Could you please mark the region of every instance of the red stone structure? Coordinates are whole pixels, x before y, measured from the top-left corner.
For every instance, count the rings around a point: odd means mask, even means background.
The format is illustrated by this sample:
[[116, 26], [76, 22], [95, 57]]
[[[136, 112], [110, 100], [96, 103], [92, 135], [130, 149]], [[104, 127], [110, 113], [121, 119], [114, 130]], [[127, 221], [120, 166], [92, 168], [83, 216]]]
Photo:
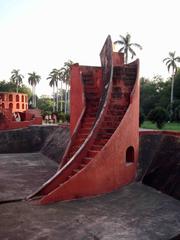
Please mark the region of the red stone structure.
[[20, 93], [8, 92], [0, 92], [0, 98], [2, 101], [1, 105], [2, 109], [10, 109], [12, 113], [17, 112], [23, 112], [27, 110], [28, 108], [28, 98], [27, 94]]
[[34, 109], [28, 109], [28, 98], [27, 94], [10, 92], [0, 92], [0, 130], [3, 130], [21, 128], [26, 127], [30, 125], [37, 124], [42, 124], [42, 118], [39, 111]]
[[39, 189], [35, 193], [27, 198], [31, 200], [39, 198], [38, 203], [45, 204], [58, 201], [75, 199], [89, 196], [93, 196], [109, 192], [130, 183], [135, 180], [138, 159], [139, 139], [139, 61], [137, 60], [129, 64], [124, 64], [124, 55], [112, 51], [112, 44], [110, 36], [108, 36], [100, 54], [101, 62], [101, 67], [83, 66], [76, 64], [73, 65], [71, 71], [71, 112], [70, 125], [71, 139], [56, 174]]

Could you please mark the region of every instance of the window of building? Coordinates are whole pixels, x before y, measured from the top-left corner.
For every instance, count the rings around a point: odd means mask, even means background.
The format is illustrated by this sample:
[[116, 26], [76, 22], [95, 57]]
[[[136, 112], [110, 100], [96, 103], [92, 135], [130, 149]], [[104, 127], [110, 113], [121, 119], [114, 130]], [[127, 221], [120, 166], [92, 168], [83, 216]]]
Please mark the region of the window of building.
[[13, 104], [11, 103], [9, 103], [9, 108], [12, 109], [13, 108]]
[[9, 96], [9, 101], [13, 101], [13, 97], [11, 93]]
[[0, 94], [0, 96], [2, 100], [3, 102], [4, 100], [4, 94]]
[[16, 109], [19, 109], [19, 103], [16, 104]]
[[19, 102], [19, 95], [16, 95], [16, 102]]

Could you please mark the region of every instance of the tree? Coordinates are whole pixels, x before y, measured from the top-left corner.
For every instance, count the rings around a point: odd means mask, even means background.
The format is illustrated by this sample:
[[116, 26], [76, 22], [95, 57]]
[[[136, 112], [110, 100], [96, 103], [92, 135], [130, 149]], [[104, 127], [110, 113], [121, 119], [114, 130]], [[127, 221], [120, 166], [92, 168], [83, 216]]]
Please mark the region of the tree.
[[174, 92], [174, 80], [177, 70], [177, 62], [180, 62], [180, 57], [176, 56], [178, 57], [175, 56], [175, 51], [173, 52], [169, 52], [169, 57], [168, 57], [162, 60], [166, 64], [168, 71], [172, 70], [171, 77], [171, 88], [170, 105], [170, 120], [172, 120], [173, 111], [172, 107], [173, 108]]
[[63, 74], [63, 81], [65, 84], [65, 115], [68, 112], [69, 108], [69, 94], [70, 78], [70, 70], [71, 66], [73, 63], [73, 61], [69, 60], [68, 61], [64, 63], [64, 67], [62, 68]]
[[176, 100], [180, 100], [180, 68], [178, 68], [174, 79], [174, 99]]
[[160, 130], [163, 127], [168, 120], [168, 114], [166, 110], [164, 108], [160, 107], [156, 107], [155, 109], [151, 110], [149, 114], [148, 115], [148, 119], [154, 123], [156, 123], [157, 126]]
[[[48, 78], [46, 79], [50, 80], [50, 81], [49, 85], [52, 86], [53, 86], [53, 93], [54, 91], [53, 95], [54, 93], [53, 99], [54, 97], [54, 103], [55, 101], [55, 93], [54, 90], [56, 85], [56, 111], [59, 111], [59, 97], [58, 99], [59, 93], [58, 82], [63, 79], [61, 79], [62, 77], [62, 71], [63, 70], [54, 68], [50, 73]], [[62, 82], [61, 84], [61, 90], [62, 88]], [[54, 109], [53, 110], [54, 112]]]
[[19, 86], [21, 86], [23, 81], [24, 76], [18, 72], [21, 70], [17, 69], [19, 70], [13, 69], [11, 73], [12, 74], [10, 78], [10, 81], [16, 84], [16, 92], [18, 93]]
[[[14, 83], [10, 81], [11, 82], [7, 82], [4, 80], [2, 81], [0, 81], [0, 92], [16, 92], [16, 83]], [[28, 95], [29, 98], [32, 94], [31, 89], [26, 86], [27, 85], [22, 84], [18, 89], [19, 93], [24, 93]]]
[[56, 74], [55, 74], [51, 72], [47, 78], [47, 80], [50, 80], [49, 84], [51, 88], [52, 86], [53, 88], [53, 113], [55, 110], [56, 105], [55, 90], [55, 86], [57, 86], [57, 78]]
[[129, 52], [131, 54], [131, 58], [132, 58], [137, 55], [136, 54], [134, 50], [133, 51], [133, 47], [136, 47], [140, 49], [141, 50], [142, 50], [142, 46], [139, 44], [135, 43], [131, 43], [131, 36], [128, 32], [125, 37], [121, 35], [120, 36], [119, 34], [120, 40], [115, 41], [114, 44], [118, 44], [122, 46], [119, 50], [119, 52], [121, 52], [125, 54], [125, 62], [127, 65], [128, 61], [128, 56]]
[[153, 79], [146, 79], [142, 77], [140, 80], [140, 89], [141, 87], [140, 94], [140, 104], [141, 108], [145, 115], [146, 116], [150, 111], [156, 107], [162, 107], [166, 109], [168, 109], [169, 105], [170, 89], [170, 83], [169, 79], [165, 81], [161, 76], [157, 75], [158, 76], [154, 76]]
[[38, 108], [40, 109], [43, 116], [44, 117], [47, 113], [48, 115], [52, 113], [52, 108], [53, 104], [52, 99], [49, 98], [45, 96], [42, 96], [38, 99], [37, 104]]
[[28, 83], [32, 86], [32, 106], [35, 107], [36, 107], [36, 99], [35, 88], [36, 86], [39, 82], [41, 78], [41, 77], [34, 72], [32, 73], [28, 73], [29, 77], [28, 79]]

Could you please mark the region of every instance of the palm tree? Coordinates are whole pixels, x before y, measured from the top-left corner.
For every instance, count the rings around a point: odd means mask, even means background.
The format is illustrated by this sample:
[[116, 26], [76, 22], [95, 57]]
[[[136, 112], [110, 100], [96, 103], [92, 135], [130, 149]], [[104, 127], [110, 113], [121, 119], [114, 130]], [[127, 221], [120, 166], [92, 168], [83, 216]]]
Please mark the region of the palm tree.
[[29, 77], [28, 79], [28, 83], [32, 86], [32, 103], [33, 107], [36, 107], [36, 99], [35, 88], [36, 86], [39, 82], [41, 78], [41, 77], [34, 72], [32, 73], [28, 73]]
[[180, 58], [178, 55], [176, 58], [175, 54], [175, 50], [174, 52], [169, 52], [169, 57], [168, 57], [164, 59], [163, 58], [163, 63], [164, 61], [167, 67], [168, 71], [172, 70], [171, 77], [171, 88], [170, 105], [170, 117], [172, 121], [173, 108], [174, 94], [174, 78], [177, 71], [177, 62], [180, 62]]
[[69, 60], [68, 61], [64, 63], [64, 67], [62, 68], [63, 70], [63, 78], [65, 85], [65, 114], [66, 114], [69, 108], [69, 96], [68, 92], [69, 94], [70, 78], [70, 70], [71, 66], [73, 63], [73, 61]]
[[17, 69], [18, 70], [14, 69], [13, 69], [11, 73], [12, 74], [10, 78], [10, 81], [16, 84], [16, 91], [18, 94], [18, 89], [21, 84], [22, 84], [23, 80], [21, 80], [25, 77], [23, 75], [18, 72], [21, 70]]
[[[48, 79], [47, 77], [48, 81], [50, 78], [50, 82], [49, 85], [52, 86], [53, 86], [54, 102], [55, 103], [55, 85], [56, 87], [56, 111], [60, 110], [59, 109], [58, 98], [59, 93], [58, 92], [59, 88], [58, 87], [58, 83], [60, 79], [62, 74], [61, 71], [61, 70], [54, 68], [50, 73]], [[54, 105], [53, 109], [54, 107], [55, 109], [55, 104]]]
[[60, 70], [59, 68], [59, 80], [61, 84], [60, 89], [60, 110], [62, 113], [63, 109], [63, 89], [64, 75], [64, 71], [62, 67]]
[[56, 103], [55, 90], [55, 86], [57, 86], [57, 82], [56, 75], [54, 74], [52, 74], [52, 71], [47, 78], [47, 80], [50, 80], [49, 84], [51, 88], [52, 86], [53, 88], [53, 112], [55, 112]]
[[122, 46], [119, 50], [118, 52], [121, 52], [125, 54], [125, 62], [127, 65], [128, 61], [128, 56], [129, 52], [131, 54], [131, 58], [134, 58], [132, 57], [136, 56], [136, 54], [134, 50], [133, 51], [133, 47], [136, 47], [140, 49], [141, 50], [142, 50], [142, 46], [136, 43], [131, 43], [131, 36], [128, 32], [125, 37], [121, 35], [119, 35], [120, 39], [120, 40], [115, 41], [114, 44], [120, 44]]

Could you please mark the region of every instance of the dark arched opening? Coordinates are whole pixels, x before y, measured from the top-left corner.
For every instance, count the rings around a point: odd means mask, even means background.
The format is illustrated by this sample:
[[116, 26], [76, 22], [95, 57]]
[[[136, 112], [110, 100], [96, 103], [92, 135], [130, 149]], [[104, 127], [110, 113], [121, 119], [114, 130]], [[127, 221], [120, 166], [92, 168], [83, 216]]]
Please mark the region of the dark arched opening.
[[126, 163], [133, 163], [134, 161], [134, 148], [131, 146], [127, 148], [126, 153]]

